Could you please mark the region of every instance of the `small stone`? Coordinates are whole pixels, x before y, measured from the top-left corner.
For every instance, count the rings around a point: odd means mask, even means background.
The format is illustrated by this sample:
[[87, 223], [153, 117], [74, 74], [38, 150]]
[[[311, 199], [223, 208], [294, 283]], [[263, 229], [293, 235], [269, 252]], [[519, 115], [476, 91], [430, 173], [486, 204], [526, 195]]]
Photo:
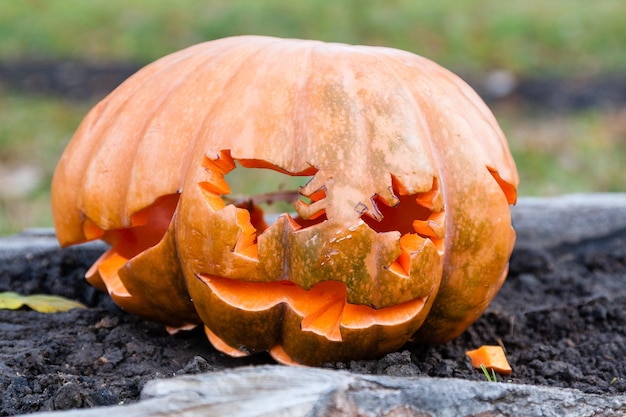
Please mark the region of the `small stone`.
[[200, 356], [194, 356], [194, 358], [181, 370], [176, 373], [181, 374], [197, 374], [205, 372], [210, 371], [212, 367], [209, 364], [205, 359]]
[[63, 385], [57, 392], [54, 398], [54, 410], [62, 410], [75, 409], [81, 407], [83, 402], [83, 395], [81, 389], [77, 384], [72, 382], [68, 382]]

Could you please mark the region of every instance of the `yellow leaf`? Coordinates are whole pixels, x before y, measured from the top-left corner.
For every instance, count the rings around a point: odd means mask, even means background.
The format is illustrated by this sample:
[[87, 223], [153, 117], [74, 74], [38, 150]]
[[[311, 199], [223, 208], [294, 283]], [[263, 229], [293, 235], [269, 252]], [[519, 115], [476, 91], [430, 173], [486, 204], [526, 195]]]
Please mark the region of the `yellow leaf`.
[[86, 308], [86, 306], [78, 302], [59, 296], [41, 294], [37, 294], [25, 296], [12, 292], [2, 292], [0, 295], [0, 309], [9, 309], [14, 310], [26, 306], [36, 311], [43, 313], [47, 313], [62, 312], [70, 310], [74, 308]]
[[4, 292], [0, 294], [0, 309], [11, 309], [13, 310], [22, 307], [24, 303], [20, 295], [16, 293], [12, 292]]

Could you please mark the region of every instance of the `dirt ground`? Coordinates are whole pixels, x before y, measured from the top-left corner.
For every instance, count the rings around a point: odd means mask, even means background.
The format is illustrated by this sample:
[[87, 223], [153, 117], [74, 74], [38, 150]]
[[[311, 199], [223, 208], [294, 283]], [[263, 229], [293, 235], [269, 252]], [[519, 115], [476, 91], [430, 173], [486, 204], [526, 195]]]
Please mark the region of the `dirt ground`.
[[[408, 344], [399, 352], [390, 354], [379, 360], [330, 364], [326, 366], [359, 372], [404, 376], [454, 377], [472, 380], [485, 380], [485, 375], [471, 367], [465, 351], [486, 344], [504, 343], [514, 373], [497, 381], [575, 388], [585, 392], [608, 395], [626, 393], [626, 231], [605, 239], [572, 246], [562, 246], [550, 251], [517, 249], [512, 256], [510, 276], [488, 311], [458, 339], [442, 346], [419, 346]], [[0, 415], [5, 416], [48, 410], [123, 404], [137, 401], [142, 387], [148, 380], [255, 364], [273, 363], [267, 354], [239, 360], [230, 358], [213, 350], [200, 330], [170, 336], [161, 325], [140, 320], [118, 309], [107, 297], [85, 283], [82, 276], [101, 251], [101, 246], [88, 250], [68, 250], [17, 257], [0, 264], [0, 291], [11, 290], [26, 294], [37, 293], [59, 294], [86, 303], [90, 308], [46, 315], [26, 309], [0, 311]]]

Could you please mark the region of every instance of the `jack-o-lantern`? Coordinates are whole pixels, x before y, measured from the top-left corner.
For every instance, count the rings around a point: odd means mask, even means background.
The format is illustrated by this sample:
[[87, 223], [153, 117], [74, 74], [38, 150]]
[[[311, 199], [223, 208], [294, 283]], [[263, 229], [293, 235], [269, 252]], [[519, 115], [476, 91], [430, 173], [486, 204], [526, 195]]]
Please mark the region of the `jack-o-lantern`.
[[[451, 340], [478, 318], [503, 283], [515, 237], [508, 207], [515, 202], [518, 176], [505, 139], [491, 112], [471, 88], [451, 72], [420, 56], [392, 49], [262, 37], [235, 37], [200, 44], [162, 58], [137, 72], [97, 105], [85, 118], [60, 160], [52, 183], [52, 202], [57, 236], [63, 246], [100, 238], [112, 246], [86, 274], [90, 283], [110, 293], [117, 305], [134, 314], [167, 324], [172, 330], [202, 324], [215, 348], [235, 356], [268, 350], [279, 362], [309, 364], [375, 357], [397, 349], [410, 340], [427, 343]], [[226, 175], [240, 166], [258, 170], [273, 170], [287, 175], [312, 177], [304, 187], [279, 195], [296, 197], [293, 209], [270, 221], [253, 198], [234, 202]]]

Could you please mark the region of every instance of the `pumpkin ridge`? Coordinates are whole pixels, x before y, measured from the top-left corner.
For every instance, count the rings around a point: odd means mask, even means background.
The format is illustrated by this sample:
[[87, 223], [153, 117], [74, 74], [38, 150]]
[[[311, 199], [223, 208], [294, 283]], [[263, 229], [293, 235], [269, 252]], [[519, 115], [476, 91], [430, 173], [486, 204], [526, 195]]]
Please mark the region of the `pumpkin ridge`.
[[[435, 144], [433, 140], [432, 130], [429, 122], [422, 112], [416, 112], [415, 116], [422, 126], [422, 133], [427, 134], [427, 139], [422, 144], [428, 148], [429, 155], [436, 161], [437, 173], [433, 178], [433, 182], [430, 190], [418, 194], [416, 198], [417, 204], [427, 208], [432, 212], [427, 219], [423, 220], [417, 219], [413, 221], [412, 227], [418, 235], [430, 240], [434, 243], [440, 255], [445, 258], [445, 195], [444, 190], [440, 188], [441, 168], [443, 165], [435, 148]], [[397, 71], [395, 66], [391, 65], [380, 57], [378, 57], [387, 68], [389, 72], [393, 74], [397, 81], [398, 85], [402, 86], [407, 93], [406, 96], [411, 102], [414, 109], [422, 109], [426, 108], [423, 97], [418, 97], [416, 93], [408, 89], [406, 81]], [[423, 63], [429, 66], [433, 66], [433, 62], [423, 57], [418, 57]], [[427, 78], [432, 84], [432, 79], [423, 71], [419, 70], [418, 74]], [[406, 190], [402, 184], [401, 180], [397, 178], [391, 178], [396, 180], [397, 184]], [[393, 55], [394, 61], [397, 54], [390, 51], [389, 55]], [[436, 231], [432, 231], [434, 227]]]
[[[417, 59], [428, 65], [433, 64], [429, 59], [419, 56], [406, 57], [407, 52], [386, 48], [382, 48], [385, 55], [377, 55], [369, 48], [367, 48], [370, 55], [375, 59], [391, 74], [392, 74], [397, 86], [404, 92], [403, 97], [410, 102], [411, 108], [415, 110], [411, 114], [414, 118], [417, 128], [419, 125], [419, 133], [426, 136], [419, 144], [422, 148], [418, 150], [427, 153], [429, 159], [433, 159], [437, 162], [435, 166], [435, 171], [432, 176], [433, 183], [428, 191], [412, 190], [414, 193], [423, 195], [429, 192], [436, 191], [436, 195], [441, 193], [439, 185], [441, 162], [437, 159], [432, 136], [432, 130], [423, 111], [423, 100], [417, 97], [415, 91], [409, 88], [410, 83], [402, 76], [398, 72], [396, 65], [393, 65], [384, 58], [391, 58], [395, 64], [399, 62], [404, 64], [403, 60], [408, 58]], [[401, 178], [392, 173], [392, 187], [397, 187], [401, 194], [400, 185], [406, 194], [410, 194]], [[425, 71], [418, 71], [419, 77], [424, 75]], [[432, 210], [434, 208], [438, 211], [439, 206], [427, 207]], [[430, 91], [428, 88], [426, 94], [430, 95]]]
[[[214, 112], [221, 107], [225, 101], [229, 100], [229, 96], [226, 92], [229, 87], [235, 83], [237, 78], [242, 77], [242, 74], [246, 72], [241, 70], [250, 65], [250, 61], [252, 57], [261, 55], [266, 50], [275, 42], [267, 42], [266, 39], [262, 46], [257, 48], [248, 50], [246, 56], [240, 59], [237, 65], [226, 79], [222, 81], [219, 89], [220, 91], [215, 93], [215, 95], [220, 98], [213, 100], [202, 121], [198, 124], [199, 126], [197, 137], [205, 137], [207, 131], [216, 118], [214, 116]], [[238, 54], [242, 54], [240, 50]], [[211, 55], [208, 59], [212, 59]]]
[[[482, 111], [482, 106], [468, 105], [463, 113], [459, 112], [458, 103], [450, 101], [453, 96], [449, 88], [459, 89], [460, 78], [456, 77], [453, 82], [446, 78], [449, 71], [442, 68], [426, 76], [433, 80], [436, 75], [446, 81], [438, 84], [433, 92], [439, 99], [428, 103], [416, 94], [416, 98], [427, 114], [439, 115], [438, 119], [430, 117], [428, 124], [445, 126], [433, 138], [434, 157], [439, 163], [444, 203], [447, 208], [445, 221], [450, 227], [446, 227], [444, 269], [440, 289], [430, 315], [413, 339], [419, 343], [442, 343], [456, 337], [482, 314], [487, 304], [479, 295], [462, 297], [471, 293], [470, 288], [482, 287], [490, 289], [500, 281], [501, 273], [489, 268], [491, 256], [486, 253], [497, 253], [508, 259], [512, 250], [510, 218], [506, 193], [488, 168], [490, 152], [488, 144], [482, 142], [483, 132], [497, 142], [504, 140], [500, 130], [493, 131], [493, 126], [486, 122], [490, 119]], [[444, 163], [449, 155], [456, 154], [455, 149], [462, 146], [465, 151], [455, 163], [465, 168], [455, 170], [451, 163]], [[460, 176], [462, 171], [470, 178], [477, 177], [482, 179], [474, 190], [462, 189], [467, 179]], [[473, 211], [473, 224], [467, 221], [467, 214], [461, 208], [466, 205], [476, 207]], [[478, 128], [473, 124], [474, 120], [481, 120], [486, 123]], [[461, 243], [471, 237], [475, 243], [468, 246]], [[481, 242], [480, 237], [489, 235], [491, 245], [487, 245], [486, 239]], [[470, 272], [469, 264], [477, 271], [482, 269], [480, 274]], [[493, 248], [500, 245], [504, 248], [502, 252]], [[470, 100], [463, 94], [462, 99], [464, 103]], [[500, 259], [490, 265], [500, 265]], [[494, 186], [502, 197], [496, 196]], [[494, 296], [496, 291], [488, 290]]]
[[[419, 71], [420, 75], [428, 79], [430, 84], [435, 85], [441, 83], [444, 87], [438, 93], [447, 97], [454, 97], [458, 95], [463, 97], [464, 105], [474, 110], [463, 114], [473, 113], [472, 121], [481, 120], [489, 129], [483, 129], [493, 136], [493, 131], [499, 137], [489, 143], [490, 146], [483, 146], [481, 140], [473, 142], [486, 152], [482, 159], [493, 150], [494, 145], [498, 150], [498, 155], [503, 157], [506, 161], [505, 166], [510, 165], [514, 169], [507, 167], [506, 171], [511, 171], [512, 178], [508, 180], [500, 176], [500, 169], [487, 160], [485, 165], [492, 175], [495, 171], [498, 175], [496, 179], [511, 205], [517, 200], [513, 197], [519, 180], [513, 159], [509, 152], [506, 140], [500, 140], [505, 137], [502, 131], [490, 110], [475, 91], [470, 88], [459, 76], [427, 59], [422, 57], [429, 66], [429, 71]], [[413, 93], [413, 97], [421, 105], [415, 108], [426, 108], [428, 103]], [[482, 133], [477, 135], [474, 123], [468, 123], [468, 127], [472, 130], [472, 137], [480, 137]], [[440, 103], [436, 102], [433, 107], [440, 107]], [[437, 159], [437, 151], [433, 156]], [[444, 167], [439, 162], [438, 167]], [[430, 139], [429, 143], [436, 143]]]
[[[109, 94], [103, 101], [104, 107], [100, 112], [96, 121], [89, 126], [89, 134], [94, 129], [98, 129], [98, 137], [108, 137], [112, 135], [111, 130], [118, 126], [119, 118], [104, 118], [107, 112], [119, 112], [132, 104], [136, 99], [135, 95], [143, 90], [144, 84], [139, 84], [118, 103], [120, 94]], [[160, 77], [185, 61], [193, 59], [193, 56], [186, 56], [169, 63], [165, 67], [154, 65], [155, 72], [151, 73], [147, 80], [144, 73], [142, 75], [145, 83]], [[129, 226], [130, 217], [133, 213], [129, 213], [127, 202], [131, 200], [129, 194], [132, 190], [132, 182], [127, 182], [125, 195], [117, 199], [119, 206], [118, 213], [125, 213], [129, 218], [121, 224], [122, 227]], [[132, 140], [124, 140], [124, 147], [117, 148], [124, 151], [124, 157], [132, 161], [142, 145], [142, 141]], [[83, 190], [91, 188], [92, 184], [100, 182], [97, 178], [101, 173], [98, 169], [84, 169], [85, 177], [80, 183]], [[92, 167], [92, 162], [109, 158], [99, 156], [101, 152], [108, 152], [110, 148], [100, 146], [100, 151], [93, 144], [90, 148], [92, 152], [88, 166]], [[169, 90], [155, 102], [150, 102], [151, 105], [158, 109], [167, 98], [174, 90], [175, 86], [182, 84], [188, 73], [179, 82], [168, 88]], [[153, 119], [146, 119], [141, 128], [132, 133], [137, 137], [142, 136], [148, 129]], [[120, 85], [115, 91], [121, 90], [133, 85], [132, 76]], [[133, 178], [132, 169], [134, 165], [130, 163], [131, 169], [130, 177]], [[98, 224], [106, 230], [110, 226]], [[88, 195], [88, 193], [82, 192], [78, 196]], [[83, 201], [79, 201], [79, 206], [84, 206]], [[92, 179], [95, 175], [97, 179]]]
[[[187, 51], [190, 53], [181, 56], [180, 60], [176, 60], [157, 73], [152, 75], [151, 79], [145, 80], [144, 83], [148, 83], [157, 78], [162, 78], [169, 73], [175, 72], [180, 65], [184, 65], [184, 61], [190, 61], [194, 64], [190, 70], [186, 72], [181, 76], [172, 77], [176, 81], [167, 86], [158, 103], [154, 105], [155, 109], [151, 118], [147, 119], [139, 131], [138, 136], [145, 137], [147, 132], [154, 128], [159, 129], [154, 124], [158, 122], [163, 113], [163, 109], [168, 107], [168, 103], [174, 98], [178, 98], [177, 87], [187, 84], [191, 78], [202, 78], [202, 68], [206, 67], [210, 62], [215, 60], [217, 56], [211, 55], [201, 60], [191, 52], [193, 51]], [[142, 181], [135, 180], [135, 181], [130, 180], [125, 197], [122, 201], [133, 201], [130, 197], [137, 193], [132, 189], [132, 184], [140, 184], [139, 187], [143, 186]], [[138, 146], [133, 149], [134, 154], [139, 153], [143, 146], [146, 146], [146, 141], [137, 141]], [[186, 172], [180, 172], [179, 189], [182, 185]], [[130, 174], [132, 180], [136, 169], [142, 169], [134, 164]], [[192, 157], [192, 152], [187, 151], [188, 155], [187, 160]], [[197, 138], [190, 137], [191, 142], [197, 140]], [[135, 92], [134, 93], [128, 96], [130, 100]], [[228, 49], [225, 48], [223, 52], [227, 53]], [[167, 140], [164, 136], [163, 140]]]
[[[501, 137], [505, 136], [486, 104], [480, 98], [476, 92], [470, 87], [457, 75], [439, 67], [438, 72], [447, 71], [445, 79], [454, 86], [456, 91], [465, 98], [467, 103], [471, 106], [475, 108], [480, 117], [489, 127], [491, 132], [497, 132]], [[505, 179], [500, 176], [500, 169], [487, 162], [486, 166], [492, 174], [497, 171], [498, 175], [496, 179], [498, 183], [507, 197], [509, 204], [515, 204], [516, 198], [509, 194], [512, 192], [516, 193], [516, 186], [519, 181], [516, 169], [512, 170], [512, 178]], [[505, 158], [507, 163], [503, 166], [509, 171], [509, 167], [505, 165], [516, 166], [507, 149], [507, 145], [506, 141], [496, 140], [495, 144], [499, 149], [499, 156]], [[470, 127], [473, 131], [475, 128], [472, 123]]]

